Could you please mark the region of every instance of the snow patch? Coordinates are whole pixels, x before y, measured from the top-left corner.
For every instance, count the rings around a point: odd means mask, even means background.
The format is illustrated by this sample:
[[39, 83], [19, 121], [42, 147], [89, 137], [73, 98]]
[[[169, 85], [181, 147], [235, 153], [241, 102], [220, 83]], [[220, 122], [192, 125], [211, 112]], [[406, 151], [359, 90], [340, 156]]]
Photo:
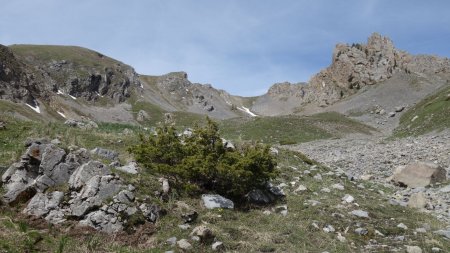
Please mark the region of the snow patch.
[[[26, 103], [26, 105], [36, 112], [40, 114], [40, 110], [39, 106], [34, 107]], [[35, 103], [37, 104], [36, 101]]]
[[57, 111], [58, 114], [64, 118], [67, 118], [64, 113], [63, 113], [59, 111]]
[[143, 89], [144, 89], [144, 87], [142, 83], [140, 83], [140, 88]]
[[64, 94], [60, 89], [59, 91], [58, 89], [57, 94], [64, 95]]
[[75, 100], [77, 99], [77, 98], [69, 94], [69, 98], [70, 97]]
[[249, 108], [247, 108], [243, 106], [241, 107], [236, 108], [248, 114], [253, 117], [259, 116], [258, 115], [250, 111]]
[[230, 105], [231, 107], [232, 103], [226, 100], [225, 99], [226, 104]]

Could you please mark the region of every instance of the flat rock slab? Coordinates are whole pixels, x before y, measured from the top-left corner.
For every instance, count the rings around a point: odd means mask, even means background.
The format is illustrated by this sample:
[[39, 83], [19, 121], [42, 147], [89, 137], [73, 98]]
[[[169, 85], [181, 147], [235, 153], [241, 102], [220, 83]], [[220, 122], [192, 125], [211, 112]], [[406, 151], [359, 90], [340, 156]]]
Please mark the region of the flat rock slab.
[[391, 180], [399, 184], [405, 185], [411, 188], [424, 187], [435, 183], [442, 182], [446, 180], [446, 170], [439, 166], [433, 163], [428, 163], [419, 162], [415, 163], [412, 163], [406, 166], [401, 166], [397, 167]]
[[202, 194], [202, 201], [204, 206], [208, 209], [220, 208], [233, 209], [234, 207], [234, 203], [230, 200], [219, 195], [204, 194], [203, 196]]

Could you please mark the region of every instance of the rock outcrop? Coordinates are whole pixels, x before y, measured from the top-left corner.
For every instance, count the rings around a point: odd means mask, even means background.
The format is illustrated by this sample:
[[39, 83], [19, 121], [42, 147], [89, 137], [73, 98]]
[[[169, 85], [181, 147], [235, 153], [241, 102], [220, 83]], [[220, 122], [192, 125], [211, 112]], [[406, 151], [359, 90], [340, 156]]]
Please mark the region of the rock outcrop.
[[[86, 149], [78, 149], [66, 154], [65, 150], [43, 140], [44, 141], [31, 141], [27, 144], [29, 147], [19, 162], [14, 164], [3, 174], [2, 179], [6, 191], [2, 198], [7, 204], [13, 205], [20, 202], [24, 203], [29, 201], [23, 213], [44, 219], [51, 223], [56, 224], [62, 223], [68, 220], [78, 220], [80, 225], [86, 225], [108, 233], [121, 232], [127, 224], [127, 218], [136, 215], [141, 215], [143, 220], [154, 223], [160, 215], [160, 208], [156, 205], [145, 202], [137, 202], [134, 193], [135, 188], [131, 185], [126, 186], [119, 176], [112, 173], [109, 167], [98, 161], [91, 160], [89, 153]], [[51, 190], [53, 186], [57, 189], [61, 188], [66, 190]]]
[[139, 87], [140, 83], [137, 73], [131, 67], [96, 52], [78, 47], [58, 46], [15, 45], [8, 47], [0, 45], [0, 98], [16, 102], [24, 102], [33, 107], [38, 106], [38, 100], [49, 102], [53, 101], [56, 95], [67, 95], [73, 98], [83, 98], [89, 101], [94, 101], [104, 96], [108, 97], [117, 103], [124, 102], [126, 98], [130, 96], [131, 87]]
[[322, 105], [326, 105], [331, 104], [343, 98], [353, 94], [365, 86], [372, 85], [388, 79], [397, 73], [402, 72], [409, 73], [413, 72], [429, 74], [433, 74], [443, 72], [450, 73], [450, 60], [446, 58], [441, 58], [433, 56], [424, 56], [422, 55], [414, 56], [395, 48], [392, 40], [377, 33], [373, 33], [368, 39], [367, 44], [338, 44], [333, 52], [332, 63], [329, 67], [321, 71], [310, 80], [308, 89], [305, 99], [306, 102], [316, 102]]

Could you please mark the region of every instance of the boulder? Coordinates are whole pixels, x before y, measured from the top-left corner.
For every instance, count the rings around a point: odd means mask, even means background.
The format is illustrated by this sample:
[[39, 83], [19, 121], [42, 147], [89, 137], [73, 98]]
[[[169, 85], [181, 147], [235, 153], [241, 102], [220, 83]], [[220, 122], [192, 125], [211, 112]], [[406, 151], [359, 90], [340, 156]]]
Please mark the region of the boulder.
[[213, 232], [207, 227], [203, 225], [201, 225], [194, 228], [190, 235], [191, 237], [193, 236], [197, 236], [200, 238], [200, 242], [203, 243], [211, 243], [214, 239], [215, 237]]
[[83, 226], [89, 226], [101, 231], [108, 233], [115, 233], [119, 232], [123, 230], [123, 225], [121, 221], [120, 222], [118, 218], [111, 214], [109, 214], [101, 210], [97, 210], [86, 215], [85, 219], [82, 220], [78, 223]]
[[149, 116], [147, 112], [143, 110], [140, 110], [137, 115], [136, 119], [138, 122], [142, 122], [150, 118], [149, 117]]
[[156, 205], [146, 204], [144, 203], [139, 206], [139, 208], [143, 214], [145, 218], [149, 221], [153, 223], [158, 219], [161, 213], [161, 209], [160, 207]]
[[420, 209], [425, 207], [427, 203], [427, 201], [423, 193], [424, 192], [419, 192], [411, 194], [411, 196], [407, 204], [408, 206], [408, 207]]
[[219, 195], [203, 194], [201, 198], [202, 198], [203, 205], [208, 209], [220, 208], [233, 209], [234, 207], [234, 203], [230, 200]]
[[98, 147], [97, 147], [90, 151], [91, 154], [94, 154], [106, 159], [110, 160], [114, 160], [118, 159], [119, 154], [115, 151], [110, 150]]
[[25, 163], [23, 160], [21, 162], [11, 165], [2, 177], [2, 182], [4, 183], [4, 187], [6, 191], [2, 198], [5, 203], [12, 205], [19, 202], [25, 202], [32, 198], [36, 192], [36, 190], [34, 187], [34, 180], [38, 171], [38, 166]]
[[39, 172], [48, 176], [50, 176], [51, 175], [53, 170], [56, 166], [57, 165], [63, 161], [66, 155], [66, 152], [62, 149], [52, 144], [48, 144], [50, 145], [45, 145], [41, 159], [40, 168], [39, 167]]
[[185, 251], [188, 251], [192, 249], [194, 247], [185, 239], [180, 239], [182, 240], [177, 241], [177, 246], [181, 249]]
[[89, 161], [89, 162], [82, 165], [73, 172], [69, 179], [69, 187], [74, 190], [78, 190], [82, 188], [86, 183], [89, 180], [94, 176], [98, 175], [101, 176], [105, 175], [110, 174], [110, 172], [109, 168], [105, 165], [97, 161]]
[[392, 181], [400, 185], [403, 185], [411, 188], [424, 187], [435, 183], [442, 182], [446, 180], [446, 170], [439, 166], [433, 163], [428, 163], [418, 162], [416, 163], [412, 163], [406, 166], [400, 166], [396, 168], [394, 172], [392, 177]]
[[130, 162], [130, 163], [124, 166], [118, 167], [115, 168], [118, 170], [126, 173], [133, 174], [137, 174], [139, 169], [136, 162]]
[[111, 198], [118, 193], [123, 186], [120, 181], [119, 178], [112, 175], [106, 175], [104, 176], [96, 175], [89, 179], [86, 183], [82, 189], [77, 197], [71, 200], [70, 203], [71, 214], [76, 217], [80, 217], [84, 215], [90, 211], [101, 206], [107, 199]]
[[53, 191], [55, 192], [47, 193], [37, 193], [30, 201], [27, 206], [23, 211], [23, 213], [29, 214], [38, 217], [42, 217], [46, 215], [52, 210], [58, 209], [58, 207], [62, 200], [64, 196], [64, 193], [59, 191]]
[[250, 203], [258, 205], [266, 205], [271, 203], [275, 201], [277, 199], [271, 193], [259, 189], [255, 189], [248, 193], [246, 197], [249, 202]]

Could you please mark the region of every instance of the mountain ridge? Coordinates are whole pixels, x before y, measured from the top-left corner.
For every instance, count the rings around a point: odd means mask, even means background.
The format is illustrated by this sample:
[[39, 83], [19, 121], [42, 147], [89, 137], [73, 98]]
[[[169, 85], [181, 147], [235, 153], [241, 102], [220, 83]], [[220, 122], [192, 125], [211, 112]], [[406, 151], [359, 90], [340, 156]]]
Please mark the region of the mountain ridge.
[[[174, 72], [159, 76], [140, 75], [130, 66], [92, 50], [73, 46], [15, 45], [7, 47], [1, 46], [0, 86], [2, 87], [0, 98], [6, 100], [25, 103], [37, 110], [40, 103], [48, 104], [44, 110], [50, 108], [59, 114], [48, 113], [47, 116], [54, 119], [54, 115], [69, 115], [74, 118], [85, 116], [104, 121], [125, 121], [136, 120], [137, 111], [133, 110], [133, 101], [150, 103], [167, 112], [184, 111], [189, 113], [204, 114], [214, 118], [223, 119], [246, 116], [271, 116], [303, 113], [310, 111], [322, 111], [326, 108], [364, 91], [401, 73], [408, 75], [421, 75], [428, 79], [438, 75], [443, 75], [445, 80], [450, 72], [450, 59], [426, 55], [412, 55], [397, 49], [389, 38], [373, 33], [368, 39], [366, 44], [337, 44], [333, 52], [331, 65], [315, 75], [306, 83], [295, 83], [283, 82], [272, 85], [266, 94], [254, 97], [246, 97], [234, 96], [223, 90], [214, 89], [210, 84], [190, 83], [186, 72]], [[114, 107], [117, 111], [114, 117], [104, 117], [105, 107]], [[421, 96], [429, 95], [428, 91]]]

